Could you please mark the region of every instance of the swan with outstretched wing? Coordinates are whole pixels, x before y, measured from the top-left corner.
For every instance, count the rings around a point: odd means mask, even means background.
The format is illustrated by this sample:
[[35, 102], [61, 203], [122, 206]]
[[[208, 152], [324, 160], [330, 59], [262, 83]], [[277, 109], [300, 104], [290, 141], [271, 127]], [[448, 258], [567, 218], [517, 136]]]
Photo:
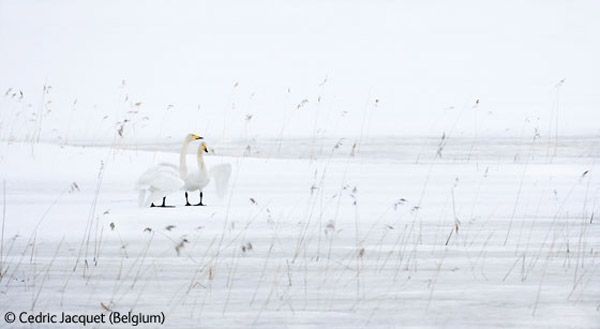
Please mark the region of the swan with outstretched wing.
[[[148, 169], [141, 175], [137, 182], [136, 187], [138, 191], [138, 203], [140, 206], [161, 207], [173, 207], [166, 204], [166, 195], [179, 191], [184, 187], [185, 183], [182, 177], [186, 177], [188, 173], [187, 166], [187, 153], [190, 143], [193, 141], [203, 139], [199, 135], [193, 134], [188, 134], [185, 138], [182, 145], [180, 153], [180, 163], [179, 167], [169, 163], [162, 163]], [[156, 205], [161, 199], [163, 204]]]

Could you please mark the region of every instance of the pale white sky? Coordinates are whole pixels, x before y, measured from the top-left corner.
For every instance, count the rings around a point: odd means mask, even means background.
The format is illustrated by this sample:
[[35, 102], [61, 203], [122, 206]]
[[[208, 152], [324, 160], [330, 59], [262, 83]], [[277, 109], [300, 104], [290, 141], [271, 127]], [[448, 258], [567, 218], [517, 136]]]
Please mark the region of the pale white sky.
[[[451, 129], [455, 134], [513, 134], [536, 127], [548, 134], [557, 95], [555, 83], [567, 78], [560, 90], [559, 127], [560, 134], [600, 133], [600, 37], [600, 1], [209, 1], [0, 1], [0, 92], [14, 87], [25, 91], [25, 102], [40, 107], [43, 83], [52, 84], [52, 113], [47, 120], [48, 124], [73, 120], [72, 102], [78, 100], [72, 131], [98, 129], [97, 120], [117, 121], [129, 108], [122, 99], [128, 93], [131, 102], [142, 101], [139, 111], [149, 118], [143, 134], [177, 134], [182, 130], [198, 130], [213, 134], [274, 136], [284, 130], [287, 135], [313, 134], [316, 129], [327, 134], [358, 134], [364, 122], [369, 134], [434, 134]], [[1, 111], [13, 110], [15, 105], [3, 99]], [[309, 102], [299, 110], [295, 107], [305, 99]], [[476, 99], [481, 99], [478, 109], [472, 107]], [[247, 114], [253, 115], [248, 125], [244, 119]], [[164, 112], [169, 104], [175, 105], [169, 112]], [[119, 87], [126, 79], [126, 88]]]

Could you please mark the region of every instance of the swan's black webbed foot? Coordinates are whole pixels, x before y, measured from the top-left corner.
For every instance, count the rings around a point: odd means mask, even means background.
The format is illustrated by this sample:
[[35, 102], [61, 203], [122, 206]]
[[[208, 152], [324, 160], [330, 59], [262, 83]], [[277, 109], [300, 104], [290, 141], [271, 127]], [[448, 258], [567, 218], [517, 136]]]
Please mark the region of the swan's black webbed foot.
[[151, 207], [171, 208], [173, 208], [176, 207], [172, 205], [168, 205], [164, 204], [166, 203], [166, 197], [163, 197], [163, 200], [162, 205], [158, 206], [155, 206], [152, 202]]
[[203, 200], [203, 193], [201, 190], [199, 194], [200, 195], [200, 199], [199, 203], [194, 205], [195, 206], [205, 206], [207, 205], [202, 202]]
[[185, 206], [192, 206], [189, 202], [188, 197], [188, 193], [186, 190], [185, 195], [186, 202]]

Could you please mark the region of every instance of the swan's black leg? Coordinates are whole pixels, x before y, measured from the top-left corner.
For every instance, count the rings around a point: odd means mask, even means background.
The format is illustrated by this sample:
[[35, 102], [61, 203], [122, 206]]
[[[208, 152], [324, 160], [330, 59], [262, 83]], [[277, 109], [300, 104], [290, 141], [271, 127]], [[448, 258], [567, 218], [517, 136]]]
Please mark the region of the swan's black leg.
[[202, 203], [203, 197], [203, 193], [201, 190], [199, 194], [200, 196], [200, 202], [194, 206], [206, 206], [206, 205]]
[[188, 196], [188, 192], [186, 190], [185, 195], [186, 202], [185, 206], [191, 206], [190, 202], [189, 204]]
[[166, 197], [163, 197], [163, 201], [161, 206], [159, 207], [167, 208], [171, 208], [175, 206], [169, 206], [171, 205], [167, 206], [165, 203], [166, 201]]
[[155, 203], [151, 203], [150, 207], [157, 207], [153, 204]]

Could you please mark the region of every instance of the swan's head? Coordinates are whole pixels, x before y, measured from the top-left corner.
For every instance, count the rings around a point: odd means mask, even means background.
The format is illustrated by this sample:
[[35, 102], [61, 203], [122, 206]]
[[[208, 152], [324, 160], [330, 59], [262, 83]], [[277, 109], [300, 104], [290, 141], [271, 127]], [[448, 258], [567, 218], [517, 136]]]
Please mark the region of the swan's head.
[[203, 153], [201, 152], [207, 153], [209, 152], [208, 147], [206, 143], [207, 142], [202, 142], [199, 149], [199, 154]]
[[195, 134], [191, 133], [187, 135], [186, 138], [187, 141], [202, 140], [203, 138], [202, 136]]

